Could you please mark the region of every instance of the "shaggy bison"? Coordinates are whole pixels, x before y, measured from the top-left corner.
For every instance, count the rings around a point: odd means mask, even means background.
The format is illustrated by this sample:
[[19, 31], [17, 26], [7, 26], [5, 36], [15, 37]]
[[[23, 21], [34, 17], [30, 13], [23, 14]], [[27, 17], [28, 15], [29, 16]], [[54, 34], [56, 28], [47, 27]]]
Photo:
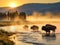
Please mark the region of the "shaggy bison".
[[45, 34], [50, 34], [50, 30], [51, 31], [54, 33], [55, 33], [56, 27], [56, 26], [48, 24], [44, 25], [46, 26], [42, 26], [42, 30], [43, 30], [47, 33]]
[[38, 32], [39, 27], [35, 25], [34, 25], [30, 28], [34, 31], [32, 32]]

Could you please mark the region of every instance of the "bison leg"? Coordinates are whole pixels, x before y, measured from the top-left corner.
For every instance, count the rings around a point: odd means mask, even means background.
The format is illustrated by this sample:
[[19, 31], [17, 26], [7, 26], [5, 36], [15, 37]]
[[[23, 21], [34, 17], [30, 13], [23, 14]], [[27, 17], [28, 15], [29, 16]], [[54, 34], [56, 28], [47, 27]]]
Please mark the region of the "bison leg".
[[46, 36], [50, 36], [50, 30], [48, 31], [46, 31]]
[[53, 29], [52, 34], [55, 34], [55, 30], [54, 31]]

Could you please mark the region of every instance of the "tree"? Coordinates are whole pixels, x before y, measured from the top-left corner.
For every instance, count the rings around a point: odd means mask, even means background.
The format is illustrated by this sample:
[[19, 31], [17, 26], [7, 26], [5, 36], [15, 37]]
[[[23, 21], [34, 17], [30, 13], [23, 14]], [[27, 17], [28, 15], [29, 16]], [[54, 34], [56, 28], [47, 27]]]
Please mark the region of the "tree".
[[8, 12], [7, 16], [8, 14], [8, 20], [10, 20], [14, 21], [14, 19], [18, 14], [17, 10], [16, 12]]
[[0, 18], [1, 20], [6, 18], [6, 16], [7, 18], [6, 13], [4, 13], [0, 12]]
[[2, 13], [0, 11], [0, 20], [2, 17]]
[[24, 12], [20, 12], [20, 13], [19, 17], [24, 20], [26, 21], [26, 13]]

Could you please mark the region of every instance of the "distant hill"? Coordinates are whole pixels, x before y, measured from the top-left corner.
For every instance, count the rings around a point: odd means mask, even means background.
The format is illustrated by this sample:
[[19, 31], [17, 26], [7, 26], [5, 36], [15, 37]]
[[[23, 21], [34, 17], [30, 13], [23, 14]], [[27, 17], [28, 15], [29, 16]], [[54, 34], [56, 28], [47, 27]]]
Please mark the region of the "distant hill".
[[[35, 10], [36, 12], [40, 12], [44, 13], [48, 11], [54, 13], [59, 13], [60, 11], [60, 2], [56, 3], [50, 3], [46, 4], [40, 3], [31, 3], [25, 4], [16, 8], [15, 10], [17, 10], [19, 12], [26, 12], [26, 14], [32, 14]], [[3, 8], [0, 8], [0, 12], [4, 12], [9, 10], [9, 8], [5, 8], [7, 7]]]

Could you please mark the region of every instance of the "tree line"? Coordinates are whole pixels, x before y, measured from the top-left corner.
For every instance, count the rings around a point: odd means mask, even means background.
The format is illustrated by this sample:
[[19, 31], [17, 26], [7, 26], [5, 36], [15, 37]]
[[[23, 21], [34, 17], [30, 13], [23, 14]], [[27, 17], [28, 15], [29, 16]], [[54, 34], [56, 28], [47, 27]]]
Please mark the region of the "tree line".
[[15, 12], [8, 12], [10, 11], [4, 13], [0, 12], [0, 20], [3, 19], [7, 18], [9, 20], [13, 20], [14, 22], [14, 18], [18, 16], [20, 19], [26, 20], [26, 13], [24, 12], [20, 12], [19, 15], [17, 11]]

